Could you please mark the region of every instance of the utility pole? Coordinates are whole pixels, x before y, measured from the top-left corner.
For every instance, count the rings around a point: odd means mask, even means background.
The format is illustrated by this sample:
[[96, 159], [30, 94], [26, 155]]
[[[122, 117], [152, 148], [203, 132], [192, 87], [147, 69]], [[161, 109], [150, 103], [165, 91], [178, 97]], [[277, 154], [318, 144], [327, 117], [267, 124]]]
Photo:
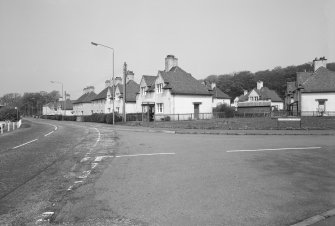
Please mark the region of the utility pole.
[[123, 87], [123, 122], [126, 122], [126, 84], [127, 70], [127, 66], [126, 62], [124, 62], [123, 77], [124, 84]]

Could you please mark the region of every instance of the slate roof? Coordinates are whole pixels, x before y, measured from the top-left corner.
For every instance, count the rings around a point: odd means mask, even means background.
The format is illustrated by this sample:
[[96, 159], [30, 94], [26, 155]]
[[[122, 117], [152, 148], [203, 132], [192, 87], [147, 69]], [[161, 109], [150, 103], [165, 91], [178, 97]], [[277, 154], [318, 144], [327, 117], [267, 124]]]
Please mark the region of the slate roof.
[[300, 85], [298, 84], [303, 84], [307, 79], [313, 75], [313, 72], [297, 72], [297, 84]]
[[220, 88], [214, 87], [214, 89], [209, 91], [213, 96], [214, 98], [221, 99], [231, 99], [231, 97], [219, 89]]
[[[176, 66], [171, 68], [168, 72], [163, 71], [159, 71], [159, 72], [163, 78], [165, 85], [162, 89], [170, 89], [172, 94], [189, 95], [211, 95], [207, 88], [203, 85], [190, 74], [186, 72], [179, 67], [177, 66]], [[155, 87], [150, 87], [153, 88]]]
[[302, 92], [335, 92], [335, 72], [329, 70], [324, 67], [320, 67], [308, 78], [302, 83], [303, 88]]
[[96, 94], [96, 97], [92, 99], [92, 101], [97, 100], [105, 99], [107, 98], [107, 94], [108, 90], [110, 90], [111, 96], [112, 99], [113, 97], [113, 92], [112, 89], [114, 88], [109, 86], [107, 87], [101, 91], [97, 96]]
[[75, 101], [74, 100], [73, 104], [85, 103], [89, 103], [95, 98], [97, 94], [96, 93], [92, 91], [93, 92], [86, 93], [84, 94]]
[[43, 106], [46, 106], [50, 108], [50, 109], [54, 108], [58, 108], [60, 106], [62, 110], [69, 110], [73, 110], [73, 102], [75, 101], [67, 99], [65, 102], [65, 109], [63, 107], [63, 101], [53, 102], [48, 103]]
[[143, 75], [143, 79], [144, 79], [147, 86], [149, 87], [153, 85], [157, 77], [158, 76], [155, 76]]
[[[130, 79], [126, 85], [126, 102], [136, 102], [136, 95], [139, 91], [140, 87], [135, 81], [131, 80]], [[122, 96], [123, 96], [123, 86], [122, 84], [118, 84], [119, 89]]]
[[[270, 99], [273, 102], [282, 102], [282, 100], [274, 90], [270, 90], [270, 89], [266, 87], [262, 87], [261, 89], [254, 89], [252, 90], [256, 91], [260, 98], [258, 99], [261, 100], [266, 100]], [[239, 102], [247, 101], [249, 97], [249, 96], [252, 91], [251, 91], [247, 93], [249, 94], [244, 95], [239, 97]]]

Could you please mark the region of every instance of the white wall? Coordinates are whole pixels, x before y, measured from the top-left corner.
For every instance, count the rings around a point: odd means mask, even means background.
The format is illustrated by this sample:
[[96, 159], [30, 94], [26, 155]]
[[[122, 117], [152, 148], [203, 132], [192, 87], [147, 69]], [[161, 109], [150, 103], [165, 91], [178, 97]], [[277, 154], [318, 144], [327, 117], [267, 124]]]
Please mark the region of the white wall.
[[172, 114], [177, 114], [194, 113], [194, 102], [202, 102], [199, 106], [199, 113], [211, 113], [212, 111], [212, 97], [210, 96], [205, 96], [185, 95], [174, 95], [173, 102], [174, 102], [173, 106], [173, 110]]
[[271, 102], [271, 106], [273, 106], [277, 107], [278, 110], [283, 110], [284, 108], [284, 103], [282, 102]]
[[228, 106], [231, 106], [231, 102], [230, 99], [220, 99], [214, 98], [212, 102], [212, 108], [214, 108], [218, 106], [219, 105], [224, 104]]
[[301, 96], [301, 111], [317, 111], [317, 109], [319, 105], [318, 101], [315, 100], [317, 99], [328, 99], [325, 103], [325, 111], [335, 111], [335, 93], [302, 93]]

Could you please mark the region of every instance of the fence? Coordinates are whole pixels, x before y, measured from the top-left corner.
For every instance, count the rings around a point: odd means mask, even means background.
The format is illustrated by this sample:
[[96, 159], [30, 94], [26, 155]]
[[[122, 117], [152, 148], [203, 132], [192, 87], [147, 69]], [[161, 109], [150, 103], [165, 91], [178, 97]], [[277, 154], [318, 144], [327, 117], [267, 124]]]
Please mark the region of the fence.
[[22, 121], [20, 120], [16, 122], [15, 122], [6, 121], [0, 122], [0, 134], [2, 134], [7, 131], [8, 132], [12, 130], [14, 130], [20, 128], [22, 124]]

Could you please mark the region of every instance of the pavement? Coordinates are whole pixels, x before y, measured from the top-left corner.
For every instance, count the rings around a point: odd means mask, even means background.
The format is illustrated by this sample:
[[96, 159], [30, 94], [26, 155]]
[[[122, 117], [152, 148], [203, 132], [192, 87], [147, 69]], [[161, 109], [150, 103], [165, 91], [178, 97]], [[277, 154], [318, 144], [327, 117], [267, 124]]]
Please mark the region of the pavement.
[[335, 130], [216, 130], [194, 129], [184, 129], [176, 128], [178, 129], [170, 128], [163, 128], [153, 127], [155, 128], [138, 126], [118, 125], [112, 126], [119, 130], [141, 132], [143, 131], [148, 132], [161, 132], [165, 133], [186, 134], [199, 134], [222, 135], [328, 135], [330, 136], [335, 135]]

